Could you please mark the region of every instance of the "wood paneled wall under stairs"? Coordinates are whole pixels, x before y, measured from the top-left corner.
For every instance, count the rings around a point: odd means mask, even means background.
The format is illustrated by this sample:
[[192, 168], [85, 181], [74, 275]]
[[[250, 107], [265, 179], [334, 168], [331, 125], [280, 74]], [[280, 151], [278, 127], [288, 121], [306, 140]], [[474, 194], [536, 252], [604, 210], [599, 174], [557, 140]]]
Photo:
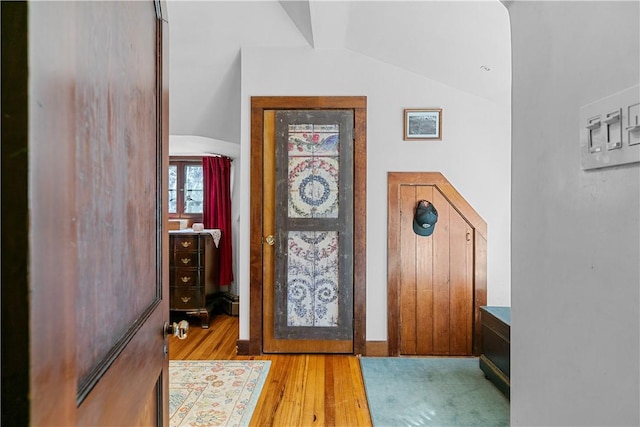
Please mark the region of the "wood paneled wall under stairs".
[[[481, 342], [480, 307], [486, 304], [486, 244], [487, 224], [441, 173], [433, 172], [388, 172], [388, 342], [390, 355], [459, 356], [479, 355]], [[413, 229], [415, 207], [421, 199], [431, 202], [438, 212], [438, 220], [432, 235], [419, 237]]]

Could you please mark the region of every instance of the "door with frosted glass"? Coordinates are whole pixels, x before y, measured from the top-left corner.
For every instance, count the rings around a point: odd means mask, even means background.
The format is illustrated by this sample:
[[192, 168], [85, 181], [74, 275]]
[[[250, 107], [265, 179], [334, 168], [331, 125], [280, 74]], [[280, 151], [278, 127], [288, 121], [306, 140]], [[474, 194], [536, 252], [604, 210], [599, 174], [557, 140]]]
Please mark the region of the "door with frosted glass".
[[353, 349], [353, 156], [353, 112], [349, 110], [271, 110], [265, 114], [264, 189], [265, 227], [271, 230], [266, 239], [265, 256], [270, 262], [266, 262], [264, 297], [264, 352], [338, 352], [351, 353]]

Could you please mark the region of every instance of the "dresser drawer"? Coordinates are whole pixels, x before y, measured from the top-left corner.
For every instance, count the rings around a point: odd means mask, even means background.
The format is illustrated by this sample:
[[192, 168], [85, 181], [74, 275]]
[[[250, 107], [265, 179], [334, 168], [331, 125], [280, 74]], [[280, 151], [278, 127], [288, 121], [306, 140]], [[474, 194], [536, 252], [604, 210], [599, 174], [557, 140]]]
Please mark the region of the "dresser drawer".
[[172, 309], [184, 310], [189, 309], [198, 309], [204, 306], [203, 291], [201, 287], [185, 288], [170, 287], [170, 305]]
[[169, 265], [177, 267], [198, 267], [200, 263], [200, 252], [175, 252], [170, 258]]
[[172, 236], [173, 246], [172, 250], [177, 252], [180, 251], [197, 251], [199, 248], [198, 244], [199, 242], [199, 235], [176, 235]]
[[170, 286], [180, 287], [189, 286], [202, 286], [202, 269], [194, 268], [170, 268]]

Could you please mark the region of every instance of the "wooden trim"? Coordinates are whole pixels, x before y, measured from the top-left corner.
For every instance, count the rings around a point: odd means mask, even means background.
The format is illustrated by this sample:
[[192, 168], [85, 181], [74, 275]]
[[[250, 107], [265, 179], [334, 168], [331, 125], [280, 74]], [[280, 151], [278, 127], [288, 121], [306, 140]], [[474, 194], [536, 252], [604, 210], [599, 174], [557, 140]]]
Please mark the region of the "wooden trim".
[[[3, 207], [1, 221], [2, 236], [1, 287], [2, 342], [1, 368], [2, 372], [1, 425], [30, 425], [30, 399], [35, 394], [30, 389], [30, 339], [32, 332], [29, 326], [32, 310], [29, 303], [30, 298], [36, 304], [42, 299], [29, 294], [30, 258], [29, 249], [31, 242], [29, 230], [29, 173], [30, 167], [29, 160], [29, 72], [28, 38], [29, 21], [27, 2], [1, 2], [2, 51], [1, 68], [2, 77], [1, 90], [1, 169], [1, 202]], [[63, 354], [59, 354], [51, 365], [54, 382], [65, 375], [61, 368], [65, 366]], [[35, 305], [34, 310], [45, 308], [44, 314], [59, 314], [50, 301], [49, 305]], [[73, 391], [66, 387], [60, 389], [62, 401], [74, 398]], [[65, 156], [73, 153], [54, 151], [51, 161], [65, 160]], [[56, 297], [68, 300], [74, 297], [64, 287]], [[69, 317], [63, 317], [62, 328], [69, 326]], [[36, 360], [35, 370], [46, 361]], [[58, 95], [61, 88], [51, 88], [54, 95]], [[64, 191], [62, 201], [66, 203], [68, 195]], [[42, 402], [36, 401], [34, 406], [37, 411]], [[73, 139], [74, 135], [71, 131], [64, 135]], [[15, 321], [22, 327], [9, 327]], [[58, 213], [60, 208], [57, 203], [53, 212]], [[60, 225], [66, 228], [65, 222], [61, 220]], [[61, 171], [62, 178], [66, 177], [65, 171]], [[46, 333], [55, 333], [51, 328]], [[45, 321], [43, 326], [47, 327], [49, 322]]]
[[[263, 155], [262, 164], [263, 168], [262, 179], [263, 183], [262, 192], [263, 201], [262, 208], [262, 236], [272, 235], [277, 237], [276, 228], [276, 158], [275, 154], [276, 148], [276, 137], [275, 133], [276, 121], [276, 115], [274, 110], [265, 110], [263, 114], [263, 135], [262, 139]], [[276, 246], [266, 247], [263, 242], [262, 263], [262, 308], [263, 318], [262, 341], [262, 351], [272, 351], [269, 347], [274, 336], [276, 314], [273, 309], [264, 308], [268, 301], [274, 307], [276, 294], [275, 289], [276, 253]]]
[[399, 234], [396, 207], [400, 205], [400, 185], [414, 185], [418, 186], [431, 185], [438, 189], [453, 207], [469, 224], [472, 228], [474, 233], [474, 255], [473, 278], [474, 287], [473, 328], [473, 354], [477, 356], [480, 352], [481, 329], [480, 316], [480, 307], [486, 305], [487, 283], [486, 265], [487, 261], [487, 224], [471, 206], [457, 191], [440, 172], [388, 172], [388, 291], [387, 295], [388, 307], [388, 333], [389, 355], [400, 355], [399, 316], [400, 310], [399, 303], [400, 275]]
[[354, 343], [354, 354], [361, 354], [366, 353], [366, 231], [367, 206], [366, 201], [367, 190], [366, 186], [367, 170], [367, 159], [366, 122], [367, 118], [366, 97], [354, 98], [360, 105], [354, 108], [355, 135], [354, 152], [354, 211], [358, 216], [358, 220], [354, 222], [354, 239], [353, 243], [354, 257], [354, 268], [353, 272], [354, 280]]
[[388, 350], [389, 346], [388, 341], [366, 341], [366, 357], [386, 357], [390, 355]]
[[[264, 114], [263, 148], [264, 152], [263, 195], [263, 235], [275, 235], [275, 245], [270, 247], [265, 244], [263, 252], [263, 353], [311, 352], [316, 353], [353, 353], [353, 207], [355, 195], [352, 191], [353, 179], [354, 151], [353, 147], [355, 124], [353, 110], [324, 110], [267, 110]], [[287, 237], [291, 231], [308, 229], [311, 224], [313, 229], [338, 233], [337, 269], [339, 302], [336, 327], [302, 327], [288, 326], [286, 293], [275, 290], [275, 284], [287, 283], [287, 256], [279, 256], [288, 252]], [[287, 153], [288, 127], [292, 124], [311, 123], [318, 124], [339, 124], [340, 146], [338, 185], [342, 190], [338, 195], [339, 215], [335, 218], [303, 218], [289, 217], [289, 209], [286, 195], [289, 190], [288, 175], [289, 161]]]
[[[185, 219], [189, 221], [189, 226], [195, 222], [203, 222], [204, 213], [204, 205], [202, 213], [185, 213], [185, 200], [184, 200], [186, 189], [185, 170], [187, 166], [199, 166], [204, 169], [202, 157], [169, 157], [167, 167], [167, 175], [169, 166], [174, 166], [177, 168], [176, 197], [176, 213], [168, 213], [168, 219]], [[165, 211], [168, 211], [168, 201], [167, 203]], [[204, 195], [202, 200], [206, 200], [206, 195]], [[168, 180], [167, 182], [167, 193], [168, 195]], [[204, 183], [204, 176], [203, 178], [203, 185]], [[168, 153], [168, 148], [166, 152]]]
[[388, 348], [389, 354], [395, 356], [399, 354], [400, 342], [399, 325], [400, 327], [399, 317], [400, 313], [399, 304], [400, 276], [401, 278], [400, 246], [398, 237], [400, 232], [399, 221], [393, 217], [393, 213], [400, 204], [400, 186], [396, 180], [388, 174], [388, 199], [387, 203], [388, 219], [388, 234], [387, 261], [388, 265], [387, 294], [387, 330]]
[[255, 353], [251, 353], [250, 341], [248, 340], [237, 340], [237, 355], [250, 355]]
[[[78, 227], [76, 220], [80, 210], [77, 204], [76, 141], [82, 121], [76, 95], [82, 86], [78, 84], [77, 54], [80, 49], [76, 44], [81, 27], [78, 3], [68, 2], [63, 3], [31, 2], [27, 4], [28, 21], [25, 27], [13, 29], [14, 33], [5, 38], [5, 24], [13, 15], [5, 16], [8, 4], [13, 9], [22, 7], [18, 3], [2, 2], [3, 40], [7, 40], [12, 49], [3, 50], [3, 58], [28, 59], [28, 67], [18, 71], [27, 76], [25, 91], [16, 93], [9, 105], [17, 102], [28, 121], [16, 124], [11, 138], [28, 137], [19, 142], [24, 150], [16, 149], [8, 156], [3, 152], [3, 176], [6, 162], [28, 165], [28, 181], [20, 182], [24, 175], [11, 175], [11, 187], [18, 192], [28, 188], [28, 211], [22, 212], [17, 198], [4, 206], [11, 206], [11, 217], [17, 220], [18, 230], [2, 225], [3, 256], [12, 251], [4, 248], [4, 239], [11, 239], [10, 231], [21, 231], [24, 222], [29, 231], [15, 243], [26, 245], [16, 248], [27, 256], [28, 267], [25, 272], [25, 280], [8, 283], [2, 277], [3, 289], [9, 285], [28, 290], [19, 306], [12, 307], [16, 312], [12, 319], [20, 319], [27, 331], [24, 338], [29, 340], [29, 354], [23, 355], [29, 363], [30, 391], [27, 397], [30, 408], [29, 425], [77, 425], [76, 406], [78, 370], [76, 352], [76, 291], [78, 284]], [[2, 80], [20, 86], [22, 78], [15, 80], [3, 69]], [[5, 114], [10, 114], [3, 103], [3, 150], [6, 142], [4, 136]], [[22, 50], [21, 39], [25, 34], [28, 38], [27, 49]], [[4, 306], [2, 312], [5, 333], [11, 329], [5, 321]], [[20, 365], [14, 365], [7, 372], [19, 369]], [[57, 81], [65, 84], [52, 84], [53, 75]], [[16, 424], [18, 420], [14, 419], [7, 424]]]
[[[169, 143], [169, 66], [169, 25], [166, 19], [166, 0], [156, 1], [159, 8], [156, 39], [158, 44], [157, 49], [158, 60], [157, 69], [158, 74], [157, 78], [158, 82], [157, 94], [158, 100], [158, 124], [160, 143], [159, 155], [161, 159], [160, 165], [161, 169], [161, 184], [160, 213], [162, 220], [161, 276], [162, 322], [170, 322], [169, 305], [169, 261], [163, 257], [168, 257], [169, 251], [168, 220], [169, 219], [168, 208], [169, 201], [168, 197]], [[169, 393], [169, 363], [165, 357], [158, 386], [159, 390], [156, 407], [158, 419], [167, 422], [169, 415], [168, 397]], [[169, 345], [168, 340], [165, 340], [165, 345]]]
[[480, 307], [485, 306], [487, 302], [487, 241], [485, 237], [476, 232], [474, 241], [475, 245], [474, 250], [474, 311], [473, 332], [474, 336], [473, 347], [473, 354], [476, 356], [480, 355], [482, 350], [482, 329], [480, 313]]
[[254, 107], [262, 110], [271, 109], [362, 109], [366, 110], [367, 100], [366, 96], [338, 96], [334, 97], [316, 96], [295, 96], [291, 97], [285, 96], [280, 97], [278, 96], [256, 96], [251, 98], [252, 112]]
[[355, 140], [354, 145], [354, 212], [358, 212], [361, 220], [354, 222], [354, 329], [353, 348], [354, 354], [364, 354], [366, 349], [366, 188], [366, 108], [367, 98], [363, 96], [351, 97], [261, 97], [251, 97], [251, 145], [250, 166], [251, 170], [250, 187], [251, 191], [250, 202], [250, 325], [249, 354], [261, 354], [263, 345], [263, 319], [262, 300], [263, 296], [262, 249], [263, 224], [262, 219], [263, 196], [262, 192], [263, 160], [263, 149], [262, 142], [264, 121], [263, 117], [265, 110], [292, 109], [350, 109], [354, 111]]
[[263, 225], [262, 221], [263, 189], [262, 179], [263, 175], [263, 119], [265, 106], [260, 106], [252, 97], [251, 118], [251, 144], [250, 165], [251, 169], [250, 180], [250, 281], [250, 298], [249, 302], [250, 310], [250, 317], [249, 322], [250, 334], [248, 354], [258, 355], [262, 353], [263, 315], [262, 305], [263, 293], [263, 274], [262, 247]]

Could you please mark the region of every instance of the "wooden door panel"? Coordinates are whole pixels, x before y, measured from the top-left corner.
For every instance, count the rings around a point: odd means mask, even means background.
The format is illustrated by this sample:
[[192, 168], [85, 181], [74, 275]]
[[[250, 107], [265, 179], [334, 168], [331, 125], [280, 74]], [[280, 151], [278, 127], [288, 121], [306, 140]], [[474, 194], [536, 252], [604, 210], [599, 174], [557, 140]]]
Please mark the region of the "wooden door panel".
[[473, 261], [472, 257], [473, 249], [471, 233], [471, 228], [455, 209], [450, 209], [450, 294], [451, 302], [450, 325], [450, 355], [470, 355], [472, 351], [472, 330], [473, 310], [472, 273]]
[[[163, 325], [168, 319], [167, 283], [166, 188], [168, 134], [165, 24], [160, 3], [146, 2], [30, 2], [22, 6], [25, 19], [23, 27], [14, 29], [11, 37], [29, 39], [20, 55], [28, 59], [16, 74], [28, 75], [28, 84], [7, 105], [26, 105], [25, 121], [10, 125], [21, 137], [29, 173], [20, 178], [28, 189], [28, 212], [18, 212], [28, 223], [29, 233], [22, 248], [29, 260], [25, 305], [11, 308], [30, 314], [29, 331], [24, 337], [29, 347], [29, 425], [161, 425], [167, 421], [168, 380]], [[3, 3], [3, 37], [5, 11]]]
[[[399, 302], [400, 312], [400, 353], [408, 355], [469, 355], [472, 349], [473, 281], [473, 245], [471, 239], [471, 228], [439, 190], [429, 185], [400, 185], [399, 198], [402, 209], [399, 216], [400, 260]], [[413, 232], [412, 223], [416, 205], [419, 200], [428, 200], [437, 208], [439, 218], [432, 236], [418, 236]]]
[[158, 209], [159, 183], [156, 179], [158, 155], [156, 80], [156, 18], [149, 3], [134, 3], [126, 8], [119, 8], [107, 3], [80, 3], [77, 7], [77, 74], [80, 78], [77, 85], [76, 106], [81, 124], [77, 127], [76, 176], [76, 199], [79, 215], [76, 222], [78, 255], [76, 303], [77, 337], [77, 363], [80, 398], [92, 387], [126, 342], [131, 340], [136, 331], [135, 322], [156, 306], [160, 298], [161, 285], [158, 255], [161, 236], [156, 233], [162, 224]]
[[164, 339], [160, 330], [165, 318], [161, 309], [156, 309], [134, 336], [91, 390], [78, 408], [78, 425], [87, 426], [131, 426], [135, 425], [158, 426], [162, 425], [163, 414], [159, 409], [168, 395], [163, 392], [163, 379], [169, 373], [165, 369], [165, 358], [163, 352]]
[[401, 277], [400, 282], [400, 320], [401, 350], [402, 354], [416, 354], [416, 345], [417, 337], [427, 330], [431, 331], [431, 326], [418, 328], [419, 323], [417, 317], [417, 304], [418, 298], [416, 294], [417, 290], [417, 268], [424, 264], [417, 262], [416, 250], [420, 246], [412, 228], [413, 214], [416, 198], [416, 187], [410, 186], [402, 186], [400, 190], [400, 197], [402, 209], [400, 217], [400, 256], [401, 264], [400, 273]]
[[431, 236], [433, 243], [433, 261], [434, 269], [433, 273], [434, 291], [434, 311], [433, 320], [434, 336], [433, 353], [440, 355], [449, 355], [450, 319], [451, 310], [450, 303], [450, 254], [449, 217], [450, 205], [440, 192], [435, 191], [432, 202], [438, 212], [438, 220], [435, 231]]
[[[416, 258], [417, 262], [416, 275], [416, 283], [417, 287], [416, 292], [417, 306], [416, 315], [417, 327], [418, 333], [416, 337], [416, 354], [432, 354], [434, 342], [434, 306], [435, 302], [434, 287], [434, 249], [430, 237], [417, 236], [412, 229], [413, 215], [411, 215], [411, 221], [408, 232], [412, 233], [417, 242], [416, 249]], [[421, 200], [433, 201], [434, 194], [434, 190], [433, 186], [415, 186], [416, 194], [413, 200], [413, 209], [415, 209], [416, 201]]]
[[163, 405], [167, 395], [167, 365], [162, 328], [168, 317], [166, 294], [167, 238], [163, 225], [165, 221], [164, 195], [166, 143], [163, 139], [161, 94], [162, 63], [158, 61], [162, 47], [160, 22], [151, 3], [133, 2], [125, 6], [113, 3], [79, 3], [77, 12], [79, 17], [77, 49], [78, 79], [76, 105], [82, 113], [78, 129], [76, 198], [78, 211], [83, 212], [78, 221], [78, 278], [76, 296], [76, 319], [78, 334], [76, 350], [79, 381], [79, 405], [77, 418], [79, 425], [131, 425], [143, 423], [161, 425], [167, 413]]

